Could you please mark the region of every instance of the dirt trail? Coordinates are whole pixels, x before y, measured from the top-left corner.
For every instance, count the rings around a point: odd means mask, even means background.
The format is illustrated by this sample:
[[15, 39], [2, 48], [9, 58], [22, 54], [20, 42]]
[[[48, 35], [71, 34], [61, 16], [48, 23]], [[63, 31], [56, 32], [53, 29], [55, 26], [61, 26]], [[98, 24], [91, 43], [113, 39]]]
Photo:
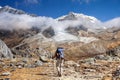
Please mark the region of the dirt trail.
[[[104, 61], [95, 61], [97, 62], [93, 64], [81, 63], [80, 66], [76, 66], [80, 64], [78, 64], [73, 61], [70, 61], [66, 62], [63, 68], [63, 73], [62, 77], [58, 77], [56, 73], [55, 63], [51, 62], [47, 63], [44, 63], [42, 66], [34, 68], [24, 68], [18, 69], [18, 68], [13, 71], [12, 72], [9, 68], [9, 70], [5, 70], [4, 72], [10, 72], [10, 75], [6, 76], [0, 76], [0, 80], [7, 78], [10, 78], [10, 80], [101, 80], [105, 76], [109, 74], [111, 74], [111, 73], [116, 67], [120, 65], [120, 62], [109, 62], [102, 60]], [[111, 80], [108, 76], [105, 78], [109, 78], [110, 79], [107, 80]], [[108, 79], [103, 79], [104, 80], [106, 80]], [[1, 71], [0, 73], [1, 75]]]

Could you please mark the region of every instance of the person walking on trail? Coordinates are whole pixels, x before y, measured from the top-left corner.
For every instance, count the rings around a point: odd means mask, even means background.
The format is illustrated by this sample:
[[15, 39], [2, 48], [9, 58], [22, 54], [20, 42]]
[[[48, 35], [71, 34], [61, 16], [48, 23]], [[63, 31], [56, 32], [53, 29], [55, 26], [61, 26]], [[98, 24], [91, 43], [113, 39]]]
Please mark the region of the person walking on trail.
[[63, 51], [64, 53], [64, 48], [60, 47], [58, 47], [53, 57], [52, 56], [53, 59], [56, 58], [56, 65], [58, 76], [61, 77], [63, 72], [63, 68], [62, 70], [64, 59], [64, 55]]

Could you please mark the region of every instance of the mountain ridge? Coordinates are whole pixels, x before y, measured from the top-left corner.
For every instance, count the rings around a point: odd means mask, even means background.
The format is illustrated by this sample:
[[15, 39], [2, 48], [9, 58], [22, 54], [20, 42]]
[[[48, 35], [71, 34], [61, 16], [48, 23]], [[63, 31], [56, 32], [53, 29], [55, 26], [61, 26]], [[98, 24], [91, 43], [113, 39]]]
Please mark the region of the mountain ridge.
[[[80, 13], [69, 12], [67, 15], [64, 15], [57, 18], [54, 20], [63, 21], [70, 21], [68, 20], [74, 21], [78, 21], [76, 20], [81, 21], [83, 21], [79, 23], [91, 24], [89, 25], [92, 26], [92, 24], [94, 27], [98, 26], [96, 27], [101, 27], [105, 29], [105, 28], [110, 27], [112, 27], [120, 25], [120, 24], [116, 24], [114, 23], [116, 19], [117, 23], [118, 21], [119, 23], [120, 19], [116, 18], [109, 20], [105, 22], [102, 22], [96, 18], [92, 16], [90, 16]], [[31, 14], [27, 13], [22, 10], [16, 9], [9, 6], [3, 6], [5, 7], [0, 7], [0, 13], [7, 12], [12, 14], [16, 14], [21, 15], [25, 14], [29, 15], [33, 17], [40, 17], [35, 15], [36, 14]], [[107, 25], [108, 22], [111, 24], [113, 25]], [[98, 24], [96, 25], [93, 24]]]
[[[90, 38], [91, 42], [93, 40], [97, 38], [91, 38], [92, 37], [96, 37], [96, 34], [103, 32], [107, 29], [101, 22], [101, 21], [94, 17], [90, 16], [89, 16], [82, 14], [71, 12], [67, 15], [65, 15], [56, 19], [51, 18], [47, 17], [43, 17], [39, 16], [35, 17], [30, 16], [26, 16], [27, 15], [29, 14], [25, 13], [24, 11], [25, 14], [18, 16], [20, 15], [14, 16], [16, 15], [8, 15], [11, 14], [13, 14], [15, 10], [17, 10], [18, 9], [11, 8], [8, 6], [2, 7], [5, 8], [6, 12], [8, 11], [8, 13], [10, 14], [4, 14], [3, 13], [4, 17], [2, 17], [2, 13], [0, 13], [1, 14], [0, 17], [1, 22], [0, 23], [0, 27], [4, 27], [5, 24], [5, 27], [10, 27], [14, 26], [16, 28], [20, 27], [21, 28], [15, 31], [13, 27], [13, 31], [15, 32], [11, 32], [12, 34], [12, 35], [9, 36], [11, 39], [11, 36], [14, 35], [15, 35], [16, 38], [18, 38], [18, 42], [21, 42], [26, 36], [27, 35], [27, 38], [35, 35], [39, 33], [40, 33], [47, 38], [53, 38], [57, 41], [56, 37], [58, 38], [60, 36], [65, 36], [60, 38], [64, 38], [66, 39], [61, 39], [61, 41], [68, 40], [73, 40], [77, 41], [80, 40], [76, 38], [80, 37], [83, 38], [84, 36], [84, 40], [80, 39], [83, 43], [85, 39], [87, 43]], [[2, 38], [3, 36], [5, 41], [6, 37], [8, 39], [10, 39], [8, 38], [9, 33], [5, 38], [3, 31], [2, 32], [0, 35]], [[9, 18], [9, 16], [11, 20], [5, 21], [6, 17]], [[25, 30], [21, 30], [26, 27], [27, 25], [27, 29]], [[9, 10], [6, 10], [6, 7], [9, 9], [11, 9]], [[17, 33], [17, 35], [16, 35], [13, 33]], [[72, 38], [68, 37], [71, 36], [72, 36]], [[13, 13], [9, 13], [9, 11], [11, 12]], [[12, 9], [14, 10], [10, 11]], [[7, 22], [6, 23], [6, 24], [3, 23]], [[9, 42], [9, 40], [8, 40], [8, 44]], [[1, 25], [4, 24], [3, 26]], [[18, 25], [13, 25], [16, 24]], [[34, 26], [34, 31], [33, 29]], [[102, 37], [101, 35], [100, 37]], [[15, 44], [14, 46], [16, 46]], [[4, 9], [3, 10], [4, 12]], [[20, 37], [20, 40], [19, 39]], [[76, 39], [73, 39], [74, 38]]]
[[25, 12], [22, 10], [16, 9], [11, 7], [7, 5], [3, 7], [0, 6], [0, 13], [7, 12], [12, 14], [16, 14], [20, 15], [25, 14], [35, 17], [37, 16], [34, 14], [29, 14]]

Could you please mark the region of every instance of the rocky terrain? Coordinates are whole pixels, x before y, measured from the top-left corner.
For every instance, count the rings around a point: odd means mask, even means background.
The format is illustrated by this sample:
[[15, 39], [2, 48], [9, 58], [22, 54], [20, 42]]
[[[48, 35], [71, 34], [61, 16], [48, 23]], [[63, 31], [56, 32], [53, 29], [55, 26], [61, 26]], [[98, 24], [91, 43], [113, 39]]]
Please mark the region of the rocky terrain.
[[[31, 25], [33, 26], [26, 29], [22, 29], [22, 27], [26, 27], [23, 25], [20, 29], [16, 29], [16, 28], [11, 30], [3, 28], [1, 25], [9, 27], [7, 26], [9, 25], [2, 24], [1, 20], [0, 26], [0, 80], [114, 80], [120, 80], [120, 78], [117, 79], [116, 77], [120, 76], [120, 36], [119, 38], [120, 32], [120, 28], [118, 27], [110, 27], [108, 28], [102, 24], [103, 23], [93, 17], [81, 14], [75, 13], [72, 12], [67, 15], [58, 18], [54, 20], [52, 19], [48, 19], [47, 17], [49, 23], [46, 23], [47, 21], [43, 21], [43, 23], [40, 24], [36, 26], [37, 25]], [[64, 70], [62, 77], [58, 77], [56, 73], [56, 69], [55, 64], [56, 60], [51, 59], [51, 58], [54, 54], [58, 46], [63, 47], [65, 50], [65, 60], [63, 68]], [[25, 15], [27, 14], [27, 18], [28, 16], [31, 21], [31, 16], [33, 20], [34, 19], [38, 17], [34, 17], [22, 11], [17, 10], [8, 6], [0, 8], [0, 14], [1, 14], [5, 12], [10, 14], [19, 15]], [[49, 20], [51, 20], [51, 24], [56, 23], [62, 25], [60, 26], [54, 27], [54, 25], [50, 25], [49, 26], [50, 22]], [[45, 20], [47, 19], [39, 17], [40, 21], [42, 22], [42, 19]], [[11, 24], [8, 26], [12, 27], [13, 25]], [[30, 23], [35, 23], [33, 22], [27, 22]], [[74, 24], [71, 23], [76, 23]]]
[[0, 39], [1, 39], [11, 48], [17, 45], [23, 40], [26, 38], [30, 37], [38, 33], [40, 30], [36, 28], [32, 28], [28, 30], [15, 30], [11, 31], [7, 30], [2, 30], [1, 28], [0, 33]]
[[[11, 49], [12, 52], [14, 56], [13, 55], [13, 59], [9, 58], [8, 59], [4, 57], [1, 56], [1, 60], [0, 61], [1, 67], [0, 78], [2, 79], [21, 80], [111, 80], [114, 78], [113, 74], [120, 65], [120, 59], [119, 48], [120, 50], [119, 44], [120, 46], [119, 38], [117, 38], [113, 40], [111, 38], [108, 40], [96, 40], [88, 43], [84, 43], [79, 41], [68, 41], [62, 42], [64, 41], [58, 43], [54, 38], [50, 39], [49, 39], [40, 34], [24, 39], [20, 44], [12, 48]], [[64, 72], [62, 77], [59, 77], [56, 75], [55, 60], [52, 60], [51, 57], [55, 51], [57, 46], [61, 46], [65, 48], [65, 54], [66, 60], [64, 64]], [[119, 34], [117, 33], [113, 35], [115, 36]], [[2, 47], [1, 50], [3, 49]]]
[[[24, 59], [21, 60], [17, 58], [18, 59], [13, 59], [12, 61], [8, 60], [1, 60], [1, 66], [0, 71], [1, 69], [0, 75], [1, 73], [0, 78], [2, 79], [19, 80], [51, 80], [113, 80], [113, 78], [116, 78], [112, 76], [114, 71], [117, 69], [120, 63], [120, 59], [117, 57], [112, 57], [105, 55], [101, 55], [93, 58], [82, 59], [76, 62], [71, 60], [67, 61], [65, 61], [63, 69], [64, 69], [64, 71], [62, 77], [58, 77], [56, 73], [55, 60], [50, 60], [49, 62], [45, 63], [43, 63], [43, 62], [31, 59], [28, 60]], [[114, 80], [118, 80], [120, 79], [116, 79]]]

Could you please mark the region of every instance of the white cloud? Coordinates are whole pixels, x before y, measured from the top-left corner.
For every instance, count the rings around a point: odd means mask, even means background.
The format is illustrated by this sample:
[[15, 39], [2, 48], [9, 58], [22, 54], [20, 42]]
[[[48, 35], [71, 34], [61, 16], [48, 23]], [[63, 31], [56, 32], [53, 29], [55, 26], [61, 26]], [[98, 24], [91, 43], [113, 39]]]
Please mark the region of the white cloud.
[[60, 22], [62, 21], [56, 21], [58, 20], [48, 17], [40, 17], [42, 16], [36, 17], [32, 17], [28, 15], [23, 14], [25, 15], [16, 15], [8, 13], [1, 13], [0, 16], [0, 29], [10, 30], [14, 30], [15, 28], [15, 30], [24, 29], [30, 29], [32, 27], [37, 27], [42, 29], [43, 30], [48, 27], [52, 26], [53, 28], [56, 32], [63, 31], [65, 31], [63, 30], [69, 26], [75, 26], [80, 25], [80, 22], [78, 21], [71, 21], [73, 22], [69, 21], [64, 21]]
[[120, 17], [116, 17], [118, 18], [115, 18], [104, 23], [105, 26], [108, 27], [120, 27]]
[[[92, 28], [102, 27], [98, 24], [97, 23], [99, 22], [94, 22], [97, 24], [92, 23], [90, 19], [86, 16], [86, 19], [85, 17], [84, 19], [85, 15], [82, 15], [82, 16], [78, 18], [81, 18], [76, 20], [71, 20], [59, 21], [56, 19], [55, 19], [48, 17], [40, 17], [42, 16], [34, 17], [24, 14], [22, 15], [18, 15], [7, 13], [0, 13], [0, 29], [11, 30], [11, 31], [14, 30], [25, 29], [29, 29], [33, 27], [37, 27], [41, 29], [42, 30], [43, 30], [51, 26], [55, 31], [56, 33], [60, 32], [64, 32], [65, 29], [70, 26], [72, 27], [76, 27], [81, 25], [83, 24], [86, 28], [90, 28], [94, 29]], [[81, 17], [83, 16], [83, 18]], [[97, 21], [96, 19], [95, 21]]]
[[57, 32], [58, 31], [62, 31], [66, 28], [65, 27], [69, 25], [69, 23], [68, 22], [62, 23], [64, 22], [60, 22], [52, 18], [48, 17], [40, 17], [42, 16], [36, 17], [32, 17], [28, 15], [23, 14], [25, 15], [16, 15], [8, 13], [1, 13], [0, 16], [0, 29], [11, 30], [27, 29], [29, 29], [33, 27], [37, 27], [42, 29], [42, 30], [48, 27], [52, 26], [55, 30]]

